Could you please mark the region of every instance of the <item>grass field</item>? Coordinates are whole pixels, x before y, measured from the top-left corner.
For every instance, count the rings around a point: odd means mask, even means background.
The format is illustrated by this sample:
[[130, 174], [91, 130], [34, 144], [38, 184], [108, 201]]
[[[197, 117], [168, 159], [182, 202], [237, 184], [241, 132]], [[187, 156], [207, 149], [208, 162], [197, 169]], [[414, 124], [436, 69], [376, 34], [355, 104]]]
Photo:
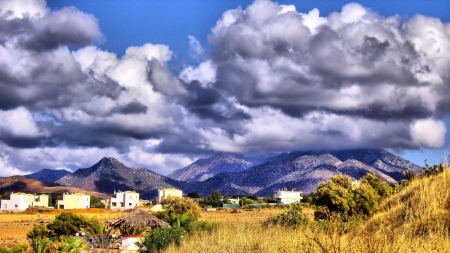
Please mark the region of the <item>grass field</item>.
[[[192, 253], [199, 252], [230, 252], [258, 252], [263, 253], [282, 252], [286, 253], [307, 252], [335, 253], [346, 252], [354, 253], [379, 252], [450, 252], [450, 170], [446, 170], [440, 174], [418, 178], [397, 189], [394, 194], [381, 202], [378, 212], [368, 220], [362, 220], [355, 224], [328, 221], [310, 222], [297, 228], [276, 226], [262, 227], [260, 222], [271, 216], [287, 210], [285, 209], [263, 209], [241, 210], [237, 212], [229, 210], [220, 210], [212, 212], [203, 212], [200, 220], [216, 223], [214, 229], [201, 231], [187, 235], [183, 239], [180, 247], [170, 246], [163, 252], [167, 253], [186, 252]], [[0, 214], [0, 244], [11, 247], [14, 243], [26, 243], [26, 234], [35, 224], [51, 222], [60, 211], [55, 210], [54, 212], [37, 214]], [[102, 221], [109, 221], [126, 214], [97, 209], [72, 211], [90, 217], [96, 217]], [[312, 209], [303, 209], [308, 216], [312, 216]]]
[[[31, 230], [34, 225], [42, 224], [46, 224], [53, 221], [57, 215], [64, 211], [69, 211], [69, 210], [51, 210], [53, 211], [35, 214], [17, 213], [0, 213], [0, 244], [9, 247], [17, 243], [27, 243], [26, 233]], [[95, 217], [99, 220], [104, 222], [107, 221], [111, 221], [126, 214], [123, 212], [113, 212], [101, 209], [88, 209], [84, 210], [70, 210], [71, 212], [83, 215], [89, 217]]]
[[[51, 210], [53, 211], [36, 214], [14, 213], [0, 213], [0, 244], [9, 247], [17, 243], [27, 243], [26, 233], [31, 230], [34, 225], [42, 224], [46, 224], [53, 221], [57, 215], [64, 211], [69, 211], [69, 210]], [[285, 211], [285, 209], [267, 208], [269, 209], [263, 209], [241, 210], [238, 212], [234, 212], [231, 210], [221, 210], [210, 212], [203, 212], [200, 220], [238, 225], [241, 224], [246, 225], [255, 225], [259, 226], [260, 222], [275, 214]], [[84, 210], [70, 210], [72, 212], [89, 217], [95, 217], [103, 222], [111, 221], [126, 214], [126, 212], [113, 212], [108, 210], [98, 209], [88, 209]], [[305, 212], [310, 215], [312, 215], [312, 210], [306, 209]]]

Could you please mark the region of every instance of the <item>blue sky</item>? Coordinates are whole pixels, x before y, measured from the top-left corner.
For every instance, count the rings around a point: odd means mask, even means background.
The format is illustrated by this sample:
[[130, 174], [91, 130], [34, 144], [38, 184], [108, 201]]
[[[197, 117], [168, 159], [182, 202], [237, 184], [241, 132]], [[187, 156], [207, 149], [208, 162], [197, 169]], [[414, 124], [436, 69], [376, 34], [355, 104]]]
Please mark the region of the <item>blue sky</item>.
[[8, 74], [0, 76], [0, 115], [4, 120], [0, 125], [0, 165], [4, 167], [3, 175], [28, 173], [43, 168], [75, 169], [90, 166], [104, 156], [113, 156], [133, 167], [146, 167], [162, 174], [167, 174], [198, 159], [222, 151], [249, 154], [271, 154], [301, 149], [386, 148], [417, 164], [440, 162], [449, 144], [450, 78], [447, 74], [450, 67], [450, 1], [276, 1], [198, 1], [40, 0], [8, 0], [0, 3], [0, 14], [7, 31], [0, 40], [8, 42], [0, 47]]

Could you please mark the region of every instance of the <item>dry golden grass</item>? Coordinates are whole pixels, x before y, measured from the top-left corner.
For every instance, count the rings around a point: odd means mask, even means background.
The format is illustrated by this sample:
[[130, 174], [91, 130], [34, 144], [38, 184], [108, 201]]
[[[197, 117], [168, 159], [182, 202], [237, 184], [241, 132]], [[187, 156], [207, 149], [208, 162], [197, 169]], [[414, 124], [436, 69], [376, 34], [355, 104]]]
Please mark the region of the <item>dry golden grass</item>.
[[439, 175], [414, 181], [394, 195], [384, 201], [381, 206], [382, 210], [368, 221], [343, 233], [338, 223], [334, 223], [327, 229], [320, 229], [316, 226], [310, 225], [296, 229], [277, 227], [262, 228], [257, 222], [245, 222], [236, 217], [234, 222], [225, 215], [206, 217], [211, 220], [221, 222], [221, 217], [224, 221], [218, 229], [211, 232], [206, 232], [186, 237], [180, 247], [171, 246], [164, 253], [183, 252], [283, 252], [287, 253], [292, 252], [351, 252], [360, 253], [373, 252], [450, 252], [450, 172], [446, 171]]
[[[416, 252], [450, 252], [450, 172], [446, 171], [439, 175], [412, 181], [411, 183], [381, 203], [381, 211], [367, 221], [355, 227], [344, 231], [338, 222], [332, 224], [326, 229], [317, 225], [309, 225], [295, 229], [282, 227], [274, 227], [262, 228], [260, 224], [264, 220], [287, 209], [280, 209], [242, 210], [236, 213], [229, 210], [202, 213], [201, 220], [219, 223], [218, 228], [210, 232], [206, 231], [186, 236], [183, 240], [181, 247], [171, 246], [164, 251], [165, 253], [186, 252], [228, 252], [232, 253], [245, 252], [282, 252], [286, 253], [309, 252], [334, 253], [343, 252], [355, 253], [378, 252], [397, 252], [401, 253]], [[60, 210], [53, 213], [31, 214], [0, 214], [0, 244], [5, 236], [24, 243], [26, 232], [30, 230], [33, 224], [41, 220], [48, 222], [53, 220]], [[100, 210], [80, 210], [75, 212], [91, 217], [96, 217], [103, 221], [112, 220], [124, 214]], [[311, 215], [311, 210], [305, 209], [306, 214]]]
[[75, 213], [88, 217], [94, 217], [101, 221], [111, 221], [127, 213], [121, 212], [112, 212], [108, 210], [100, 209], [82, 209], [78, 210], [51, 210], [50, 212], [46, 212], [34, 214], [18, 213], [0, 213], [0, 244], [9, 247], [17, 243], [27, 243], [26, 234], [32, 229], [34, 225], [45, 224], [52, 222], [55, 218], [55, 216], [65, 211], [69, 211]]

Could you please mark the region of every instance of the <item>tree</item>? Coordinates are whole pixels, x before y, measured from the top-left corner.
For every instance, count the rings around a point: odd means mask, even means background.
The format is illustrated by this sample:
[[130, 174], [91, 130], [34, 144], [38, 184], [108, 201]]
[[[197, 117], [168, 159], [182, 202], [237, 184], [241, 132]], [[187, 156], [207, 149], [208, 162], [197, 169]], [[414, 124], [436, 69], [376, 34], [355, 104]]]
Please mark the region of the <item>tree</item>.
[[9, 200], [10, 196], [12, 192], [10, 191], [6, 191], [8, 192], [4, 192], [0, 197], [0, 199], [7, 200]]
[[182, 237], [186, 233], [182, 228], [178, 227], [167, 227], [163, 228], [158, 228], [154, 230], [146, 235], [144, 241], [136, 243], [139, 248], [139, 253], [155, 252], [156, 253], [163, 252], [161, 251], [171, 244], [175, 244], [176, 246], [180, 246]]
[[48, 194], [48, 206], [52, 206], [52, 201], [53, 203], [52, 199], [52, 195], [50, 194]]
[[219, 191], [217, 190], [213, 192], [208, 198], [207, 204], [213, 207], [219, 207], [224, 203], [221, 201], [222, 197]]
[[[314, 205], [321, 206], [325, 206], [329, 209], [331, 213], [345, 220], [349, 218], [352, 214], [352, 211], [356, 205], [353, 199], [353, 194], [351, 186], [351, 177], [340, 174], [332, 177], [327, 183], [321, 183], [317, 189], [317, 191], [312, 194], [312, 201]], [[316, 213], [319, 218], [323, 218], [324, 213]]]
[[301, 204], [292, 204], [288, 211], [282, 213], [275, 216], [270, 217], [262, 223], [262, 227], [267, 227], [271, 225], [276, 226], [278, 225], [283, 226], [288, 226], [293, 227], [295, 228], [299, 226], [308, 224], [309, 220], [305, 214], [303, 214]]
[[[326, 183], [320, 184], [316, 192], [311, 194], [311, 203], [317, 206], [326, 206], [332, 216], [338, 217], [343, 220], [347, 220], [353, 216], [363, 216], [367, 217], [372, 215], [377, 211], [379, 200], [389, 195], [392, 191], [392, 187], [386, 183], [381, 181], [381, 179], [372, 174], [368, 173], [360, 181], [359, 187], [352, 188], [351, 178], [349, 176], [339, 175], [334, 176]], [[326, 214], [323, 208], [318, 208], [315, 213], [316, 218], [325, 218]]]
[[105, 204], [103, 202], [102, 203], [100, 198], [94, 196], [90, 196], [90, 207], [93, 208], [100, 208], [104, 209], [105, 208]]
[[196, 192], [191, 192], [187, 194], [187, 197], [192, 198], [200, 198], [199, 194]]
[[188, 198], [182, 198], [171, 196], [169, 196], [161, 202], [163, 207], [164, 211], [156, 213], [156, 216], [172, 225], [179, 225], [183, 224], [186, 229], [191, 221], [196, 221], [201, 215], [201, 208], [192, 199]]
[[51, 223], [47, 225], [47, 229], [51, 231], [48, 233], [54, 236], [58, 237], [65, 236], [72, 236], [84, 229], [100, 224], [97, 220], [93, 219], [88, 219], [80, 215], [75, 214], [70, 212], [64, 212], [54, 218], [56, 219]]

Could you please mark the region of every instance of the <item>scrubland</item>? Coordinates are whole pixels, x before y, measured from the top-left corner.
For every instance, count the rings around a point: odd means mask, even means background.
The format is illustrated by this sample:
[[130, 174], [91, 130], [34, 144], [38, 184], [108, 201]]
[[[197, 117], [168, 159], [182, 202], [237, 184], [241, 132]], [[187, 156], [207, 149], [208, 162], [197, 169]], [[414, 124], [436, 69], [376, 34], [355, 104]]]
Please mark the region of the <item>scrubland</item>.
[[[376, 214], [365, 220], [355, 220], [344, 222], [335, 220], [313, 221], [295, 228], [279, 226], [262, 227], [261, 222], [271, 216], [286, 210], [284, 209], [265, 209], [234, 212], [227, 210], [212, 212], [204, 212], [200, 219], [214, 225], [214, 229], [207, 229], [188, 234], [184, 237], [180, 246], [171, 245], [163, 251], [167, 253], [182, 252], [291, 252], [320, 252], [324, 253], [353, 252], [450, 252], [450, 171], [446, 170], [442, 173], [426, 177], [417, 178], [397, 188], [393, 194], [382, 201]], [[0, 214], [0, 244], [7, 245], [14, 242], [26, 242], [26, 232], [32, 228], [33, 224], [51, 222], [59, 212], [32, 214]], [[112, 220], [125, 214], [121, 213], [89, 209], [78, 213], [105, 221]], [[311, 209], [303, 209], [311, 218]]]
[[379, 212], [366, 221], [353, 221], [344, 223], [335, 221], [312, 222], [306, 225], [295, 228], [285, 227], [273, 227], [263, 228], [260, 224], [246, 222], [237, 218], [235, 222], [221, 223], [218, 229], [191, 235], [184, 239], [180, 247], [170, 246], [165, 252], [283, 252], [370, 252], [450, 252], [450, 171], [446, 170], [443, 173], [433, 176], [414, 179], [406, 185], [397, 189], [395, 193], [381, 203]]

